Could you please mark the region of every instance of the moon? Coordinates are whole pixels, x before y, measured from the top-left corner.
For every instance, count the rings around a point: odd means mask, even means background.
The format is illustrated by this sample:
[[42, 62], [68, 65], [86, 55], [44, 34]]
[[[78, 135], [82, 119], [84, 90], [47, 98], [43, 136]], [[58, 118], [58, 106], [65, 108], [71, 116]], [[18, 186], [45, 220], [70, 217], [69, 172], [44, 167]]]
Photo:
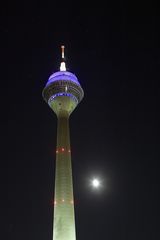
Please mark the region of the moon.
[[95, 178], [92, 180], [92, 186], [95, 188], [99, 188], [100, 187], [100, 183], [99, 179]]

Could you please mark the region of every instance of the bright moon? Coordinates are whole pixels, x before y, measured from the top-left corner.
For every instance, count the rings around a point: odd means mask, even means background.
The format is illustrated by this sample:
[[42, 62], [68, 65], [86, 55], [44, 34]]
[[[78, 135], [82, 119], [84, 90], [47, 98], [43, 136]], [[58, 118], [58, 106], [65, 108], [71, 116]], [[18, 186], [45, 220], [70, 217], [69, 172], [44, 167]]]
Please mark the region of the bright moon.
[[94, 188], [98, 188], [100, 185], [100, 181], [97, 179], [93, 179], [92, 181], [92, 185]]

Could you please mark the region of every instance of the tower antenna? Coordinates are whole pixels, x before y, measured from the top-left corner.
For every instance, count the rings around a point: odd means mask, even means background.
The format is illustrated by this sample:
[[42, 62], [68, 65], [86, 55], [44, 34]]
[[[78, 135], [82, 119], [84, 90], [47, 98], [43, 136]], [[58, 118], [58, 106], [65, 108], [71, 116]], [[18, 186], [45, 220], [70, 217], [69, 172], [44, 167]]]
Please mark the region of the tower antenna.
[[65, 46], [63, 45], [61, 46], [62, 56], [62, 61], [60, 67], [60, 71], [66, 71], [66, 66], [64, 60], [64, 50]]
[[64, 50], [65, 46], [63, 45], [61, 46], [62, 54], [62, 59], [64, 59]]

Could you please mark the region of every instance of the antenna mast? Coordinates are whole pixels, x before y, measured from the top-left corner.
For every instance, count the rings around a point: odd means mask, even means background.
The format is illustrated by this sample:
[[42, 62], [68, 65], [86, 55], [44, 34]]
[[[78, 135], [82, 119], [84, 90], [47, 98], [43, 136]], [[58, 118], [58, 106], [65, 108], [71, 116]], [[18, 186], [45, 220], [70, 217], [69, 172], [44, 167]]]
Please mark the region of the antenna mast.
[[61, 46], [62, 56], [62, 61], [60, 67], [60, 71], [66, 71], [66, 66], [64, 60], [64, 50], [65, 46], [63, 45]]

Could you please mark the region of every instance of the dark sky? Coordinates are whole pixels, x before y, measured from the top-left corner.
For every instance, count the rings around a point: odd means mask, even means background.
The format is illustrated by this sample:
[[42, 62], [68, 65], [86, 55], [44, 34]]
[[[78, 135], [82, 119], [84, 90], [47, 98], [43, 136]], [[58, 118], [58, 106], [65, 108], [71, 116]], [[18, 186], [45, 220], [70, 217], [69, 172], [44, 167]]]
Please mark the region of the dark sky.
[[[1, 196], [4, 201], [2, 214], [4, 225], [2, 239], [13, 240], [52, 240], [52, 224], [55, 158], [57, 118], [42, 98], [42, 90], [48, 78], [53, 72], [58, 70], [60, 61], [60, 47], [63, 43], [66, 47], [66, 59], [68, 70], [76, 74], [85, 92], [85, 97], [71, 116], [70, 123], [75, 202], [77, 240], [95, 240], [99, 239], [114, 240], [140, 240], [159, 239], [160, 234], [159, 219], [159, 187], [160, 182], [159, 171], [159, 105], [158, 101], [159, 89], [160, 50], [159, 45], [160, 37], [158, 9], [146, 3], [142, 5], [127, 6], [121, 2], [104, 6], [100, 5], [87, 7], [67, 4], [60, 9], [53, 0], [50, 4], [44, 3], [19, 4], [14, 3], [2, 8], [0, 25], [1, 33], [1, 94], [2, 102], [1, 127], [2, 147], [1, 157], [2, 183], [4, 192]], [[97, 193], [92, 191], [88, 186], [88, 180], [96, 175], [103, 179], [104, 185], [103, 189]]]

